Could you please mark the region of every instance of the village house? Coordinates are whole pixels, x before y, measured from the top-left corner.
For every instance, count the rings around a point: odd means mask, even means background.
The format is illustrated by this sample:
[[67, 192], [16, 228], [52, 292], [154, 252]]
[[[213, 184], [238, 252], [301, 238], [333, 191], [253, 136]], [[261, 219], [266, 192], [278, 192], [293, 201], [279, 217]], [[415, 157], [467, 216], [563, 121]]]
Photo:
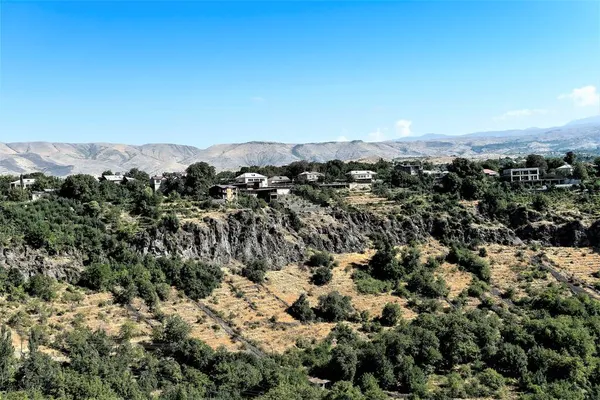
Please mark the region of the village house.
[[421, 165], [409, 164], [400, 164], [402, 165], [397, 165], [396, 168], [398, 170], [414, 176], [419, 174], [422, 173], [423, 169]]
[[370, 183], [374, 182], [377, 173], [374, 172], [369, 170], [364, 171], [360, 170], [353, 170], [355, 171], [351, 171], [346, 174], [350, 179], [352, 181], [358, 183]]
[[41, 199], [50, 197], [51, 194], [55, 192], [55, 189], [45, 189], [42, 191], [35, 191], [31, 193], [31, 197], [32, 201], [36, 201]]
[[135, 181], [135, 178], [123, 176], [123, 175], [117, 173], [117, 174], [108, 175], [103, 175], [98, 178], [100, 182], [104, 181], [111, 182], [119, 184], [123, 184], [131, 181]]
[[215, 185], [209, 188], [209, 196], [216, 199], [220, 199], [228, 201], [232, 201], [236, 199], [238, 194], [238, 188], [233, 185]]
[[300, 173], [297, 177], [297, 181], [300, 182], [304, 183], [309, 182], [316, 182], [324, 176], [322, 173], [305, 171], [305, 172]]
[[20, 179], [12, 182], [10, 184], [11, 189], [19, 188], [24, 189], [25, 189], [29, 188], [35, 184], [36, 180], [37, 179], [31, 178], [23, 178], [21, 175]]
[[565, 164], [555, 169], [555, 171], [557, 175], [566, 176], [570, 176], [573, 174], [574, 170], [574, 169], [571, 165], [567, 164]]
[[256, 173], [252, 173], [248, 172], [250, 173], [245, 173], [240, 175], [235, 178], [235, 183], [239, 185], [244, 185], [247, 187], [264, 187], [268, 186], [268, 180], [266, 176]]
[[505, 169], [502, 174], [504, 178], [512, 182], [535, 181], [540, 181], [540, 173], [539, 168], [535, 167], [536, 168], [521, 168]]
[[292, 184], [292, 180], [289, 177], [285, 176], [275, 176], [268, 178], [268, 185], [269, 187], [278, 186], [287, 186]]
[[159, 190], [162, 184], [166, 179], [166, 178], [161, 175], [155, 175], [157, 176], [152, 176], [150, 179], [150, 184], [152, 188], [155, 192]]
[[483, 169], [483, 172], [486, 176], [495, 177], [499, 176], [498, 172], [495, 171], [490, 169]]

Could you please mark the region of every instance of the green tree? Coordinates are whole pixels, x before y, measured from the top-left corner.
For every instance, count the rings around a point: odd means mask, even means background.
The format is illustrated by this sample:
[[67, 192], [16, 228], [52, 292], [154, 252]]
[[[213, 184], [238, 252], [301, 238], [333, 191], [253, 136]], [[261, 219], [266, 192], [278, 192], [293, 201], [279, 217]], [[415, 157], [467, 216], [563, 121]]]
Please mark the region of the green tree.
[[309, 322], [315, 320], [315, 314], [310, 305], [307, 297], [305, 293], [302, 293], [299, 297], [287, 310], [288, 313], [296, 319], [302, 322]]
[[579, 162], [574, 164], [573, 176], [575, 179], [586, 180], [590, 177], [589, 176], [586, 166], [583, 163]]
[[564, 158], [564, 160], [567, 164], [574, 165], [577, 157], [575, 153], [572, 151], [568, 151], [570, 152], [567, 152]]
[[242, 276], [246, 277], [251, 281], [255, 283], [263, 283], [265, 279], [267, 269], [268, 269], [267, 265], [265, 261], [261, 259], [262, 260], [254, 260], [248, 263], [243, 267], [242, 272]]
[[532, 154], [531, 154], [527, 156], [526, 161], [526, 167], [529, 168], [534, 168], [536, 167], [543, 171], [545, 171], [548, 169], [548, 165], [544, 157], [540, 155]]
[[339, 381], [334, 385], [329, 393], [325, 396], [325, 400], [366, 400], [362, 394], [359, 388], [353, 386], [351, 382], [345, 381]]
[[208, 193], [208, 189], [216, 180], [215, 168], [207, 163], [205, 162], [199, 162], [192, 164], [186, 169], [185, 186], [186, 193], [196, 198], [202, 198], [206, 197]]
[[75, 199], [84, 202], [88, 202], [98, 199], [99, 189], [99, 183], [91, 175], [79, 174], [71, 175], [66, 178], [61, 187], [59, 192], [61, 196], [68, 198]]
[[317, 309], [320, 316], [325, 320], [329, 322], [337, 322], [347, 320], [354, 311], [352, 306], [350, 297], [341, 295], [338, 291], [334, 291], [319, 297]]
[[382, 325], [387, 326], [393, 326], [397, 324], [402, 318], [402, 310], [400, 306], [396, 303], [386, 303], [382, 311], [380, 320]]
[[344, 344], [338, 344], [332, 351], [331, 358], [328, 369], [332, 373], [332, 378], [336, 381], [342, 380], [347, 381], [353, 381], [357, 369], [358, 359], [356, 350], [352, 346]]
[[312, 281], [315, 285], [320, 286], [324, 285], [330, 282], [333, 276], [333, 274], [331, 268], [327, 267], [318, 267], [314, 272], [311, 278]]
[[45, 301], [50, 301], [56, 297], [56, 284], [54, 279], [45, 275], [41, 274], [36, 274], [30, 278], [26, 285], [26, 292], [32, 296], [37, 297]]
[[6, 325], [2, 325], [0, 329], [0, 392], [7, 390], [12, 379], [13, 375], [13, 368], [15, 364], [14, 353], [14, 348], [12, 344], [11, 331]]

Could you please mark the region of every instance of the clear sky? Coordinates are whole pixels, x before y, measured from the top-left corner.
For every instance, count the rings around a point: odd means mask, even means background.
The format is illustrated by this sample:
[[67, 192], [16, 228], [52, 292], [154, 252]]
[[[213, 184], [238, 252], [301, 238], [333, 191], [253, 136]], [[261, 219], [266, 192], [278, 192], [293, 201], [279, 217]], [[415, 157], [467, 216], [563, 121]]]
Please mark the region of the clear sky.
[[154, 1], [1, 1], [0, 142], [33, 141], [148, 143], [177, 143], [206, 147], [213, 144], [261, 140], [297, 143], [357, 139], [373, 141], [429, 133], [456, 134], [487, 130], [554, 126], [599, 113], [600, 65], [600, 1], [469, 1], [307, 2], [285, 1], [257, 2]]

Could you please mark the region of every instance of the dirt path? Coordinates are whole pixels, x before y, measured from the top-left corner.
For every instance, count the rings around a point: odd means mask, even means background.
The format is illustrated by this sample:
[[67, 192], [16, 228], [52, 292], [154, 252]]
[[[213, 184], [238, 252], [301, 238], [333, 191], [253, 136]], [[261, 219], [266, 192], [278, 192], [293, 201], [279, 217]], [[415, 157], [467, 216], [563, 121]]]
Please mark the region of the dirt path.
[[194, 302], [198, 308], [202, 311], [210, 318], [220, 325], [223, 330], [228, 334], [235, 340], [241, 343], [245, 346], [247, 350], [259, 357], [263, 357], [266, 355], [264, 352], [241, 335], [235, 332], [233, 328], [222, 318], [215, 313], [207, 306], [199, 301]]

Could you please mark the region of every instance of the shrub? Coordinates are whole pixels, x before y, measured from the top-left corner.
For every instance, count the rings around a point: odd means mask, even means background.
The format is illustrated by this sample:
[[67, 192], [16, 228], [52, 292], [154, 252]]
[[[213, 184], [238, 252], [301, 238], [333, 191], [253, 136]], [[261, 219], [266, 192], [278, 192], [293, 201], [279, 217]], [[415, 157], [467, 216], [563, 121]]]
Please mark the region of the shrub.
[[313, 274], [311, 279], [314, 284], [320, 286], [324, 285], [330, 282], [332, 278], [333, 274], [331, 269], [327, 267], [318, 267]]
[[489, 285], [488, 285], [484, 282], [476, 278], [474, 278], [471, 283], [467, 289], [467, 293], [470, 297], [474, 297], [478, 298], [482, 296], [485, 292], [489, 291]]
[[37, 274], [30, 278], [25, 287], [26, 292], [30, 295], [41, 299], [45, 301], [50, 301], [57, 296], [56, 292], [55, 283], [54, 279], [42, 274]]
[[311, 308], [308, 301], [306, 294], [303, 293], [287, 310], [290, 315], [296, 319], [302, 322], [307, 322], [315, 320], [315, 313]]
[[457, 245], [452, 245], [449, 253], [446, 258], [448, 262], [457, 264], [467, 271], [472, 273], [484, 282], [489, 282], [490, 278], [490, 271], [488, 263], [486, 261], [475, 255], [468, 249]]
[[354, 310], [352, 306], [350, 297], [341, 295], [339, 292], [335, 291], [319, 297], [319, 302], [317, 308], [318, 313], [325, 321], [332, 322], [337, 322], [347, 320], [349, 319]]
[[255, 283], [262, 283], [264, 282], [267, 269], [267, 263], [263, 260], [255, 260], [248, 263], [242, 270], [242, 275], [250, 280]]
[[380, 323], [385, 326], [393, 326], [397, 324], [402, 318], [402, 312], [401, 308], [398, 304], [394, 303], [387, 303], [384, 307], [381, 314]]
[[326, 252], [316, 252], [310, 256], [308, 263], [309, 266], [317, 267], [322, 266], [328, 266], [332, 263], [334, 259], [333, 256]]

